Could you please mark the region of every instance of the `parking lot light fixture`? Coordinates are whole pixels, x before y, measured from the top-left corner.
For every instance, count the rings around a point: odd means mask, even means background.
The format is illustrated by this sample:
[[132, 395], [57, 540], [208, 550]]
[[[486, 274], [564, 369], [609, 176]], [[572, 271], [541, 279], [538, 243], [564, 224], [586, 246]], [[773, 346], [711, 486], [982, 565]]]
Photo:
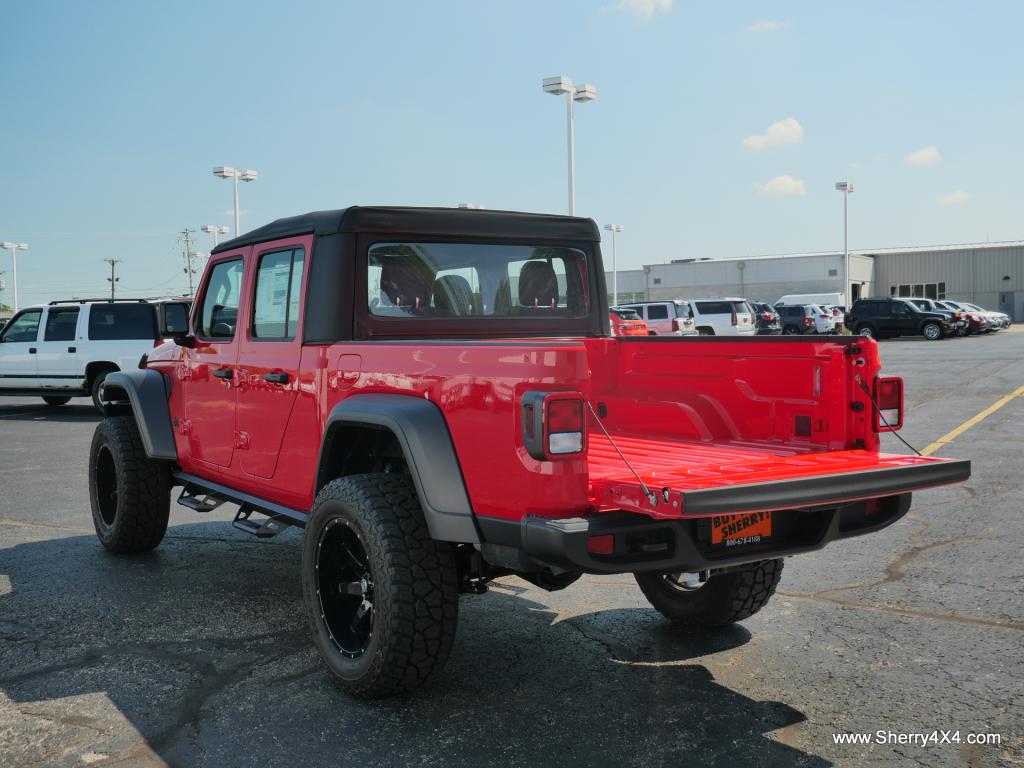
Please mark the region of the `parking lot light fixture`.
[[844, 267], [843, 271], [844, 277], [843, 293], [846, 304], [846, 310], [848, 311], [852, 305], [849, 252], [848, 245], [848, 196], [855, 191], [855, 186], [851, 183], [847, 181], [840, 181], [835, 184], [835, 190], [843, 192], [844, 250]]
[[2, 243], [2, 248], [11, 251], [12, 259], [12, 270], [13, 284], [14, 300], [13, 309], [16, 314], [19, 307], [19, 301], [17, 275], [17, 251], [23, 251], [28, 249], [28, 243], [5, 242]]
[[218, 166], [213, 169], [214, 175], [220, 178], [225, 179], [231, 178], [233, 180], [234, 194], [234, 214], [235, 234], [236, 238], [240, 233], [240, 217], [238, 183], [239, 179], [245, 182], [252, 182], [257, 180], [258, 172], [251, 169], [241, 170], [228, 166]]
[[227, 234], [229, 230], [227, 226], [205, 225], [199, 227], [203, 233], [213, 234], [214, 246], [215, 248], [219, 243], [219, 235]]
[[544, 92], [557, 96], [565, 95], [567, 106], [568, 167], [568, 183], [569, 215], [575, 215], [575, 161], [574, 138], [574, 102], [584, 103], [597, 99], [597, 91], [595, 86], [591, 84], [584, 84], [580, 86], [574, 86], [571, 79], [562, 75], [542, 79], [542, 88]]
[[617, 295], [617, 252], [616, 235], [624, 230], [623, 226], [618, 224], [607, 224], [604, 228], [612, 233], [612, 274], [613, 278], [612, 291], [612, 302], [611, 306], [618, 306]]

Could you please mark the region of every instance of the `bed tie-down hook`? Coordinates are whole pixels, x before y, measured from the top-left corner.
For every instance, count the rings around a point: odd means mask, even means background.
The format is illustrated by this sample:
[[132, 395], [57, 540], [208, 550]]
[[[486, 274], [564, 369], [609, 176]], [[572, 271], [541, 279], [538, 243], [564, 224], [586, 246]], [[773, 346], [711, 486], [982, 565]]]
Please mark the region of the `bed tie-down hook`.
[[[602, 432], [610, 444], [629, 470], [636, 478], [643, 492], [652, 506], [658, 506], [658, 497], [644, 482], [641, 477], [618, 447], [605, 427], [589, 400], [586, 400], [587, 407]], [[668, 501], [668, 487], [662, 491], [666, 502]]]

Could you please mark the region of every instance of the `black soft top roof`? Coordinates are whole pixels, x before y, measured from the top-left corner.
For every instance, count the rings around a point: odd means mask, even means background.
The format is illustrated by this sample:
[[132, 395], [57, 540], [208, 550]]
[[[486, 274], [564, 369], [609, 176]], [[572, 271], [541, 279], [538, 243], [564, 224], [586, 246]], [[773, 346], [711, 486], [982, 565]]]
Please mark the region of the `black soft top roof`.
[[326, 235], [342, 232], [390, 233], [437, 235], [450, 235], [460, 237], [530, 238], [552, 240], [600, 241], [600, 232], [594, 221], [586, 218], [544, 214], [476, 209], [409, 207], [370, 207], [353, 206], [343, 209], [320, 211], [280, 219], [218, 245], [213, 254], [252, 244], [302, 234]]

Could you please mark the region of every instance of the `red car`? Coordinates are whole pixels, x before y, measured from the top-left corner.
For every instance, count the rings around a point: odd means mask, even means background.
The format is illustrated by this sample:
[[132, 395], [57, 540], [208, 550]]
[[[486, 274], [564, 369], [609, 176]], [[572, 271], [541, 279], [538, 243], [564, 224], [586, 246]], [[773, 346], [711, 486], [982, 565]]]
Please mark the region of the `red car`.
[[[167, 529], [171, 487], [181, 488], [178, 503], [203, 513], [224, 504], [237, 505], [235, 527], [268, 537], [289, 526], [305, 527], [301, 566], [303, 599], [314, 645], [343, 688], [357, 695], [379, 696], [416, 688], [442, 666], [453, 644], [461, 593], [485, 593], [489, 580], [513, 574], [551, 591], [565, 588], [585, 573], [631, 573], [652, 605], [677, 624], [706, 628], [743, 620], [766, 606], [780, 579], [784, 558], [884, 528], [907, 514], [913, 491], [967, 479], [969, 461], [879, 453], [879, 433], [902, 426], [902, 380], [882, 375], [875, 341], [856, 337], [615, 337], [610, 334], [598, 227], [589, 219], [480, 210], [353, 207], [279, 220], [215, 247], [204, 272], [186, 332], [153, 350], [140, 370], [109, 374], [101, 395], [107, 417], [95, 428], [88, 468], [93, 522], [102, 545], [117, 553], [156, 548]], [[251, 573], [254, 590], [266, 574]]]
[[647, 325], [633, 309], [610, 308], [609, 315], [612, 334], [616, 336], [649, 336], [650, 332]]

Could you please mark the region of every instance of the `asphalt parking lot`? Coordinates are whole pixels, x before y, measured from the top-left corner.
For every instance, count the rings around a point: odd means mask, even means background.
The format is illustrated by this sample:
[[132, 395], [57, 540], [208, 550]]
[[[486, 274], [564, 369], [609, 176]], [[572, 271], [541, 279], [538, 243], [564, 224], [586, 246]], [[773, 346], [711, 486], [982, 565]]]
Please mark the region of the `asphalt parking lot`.
[[[767, 609], [738, 627], [712, 634], [680, 634], [650, 608], [630, 577], [586, 577], [566, 591], [550, 594], [513, 578], [496, 584], [487, 596], [463, 596], [457, 642], [448, 665], [433, 685], [407, 698], [368, 704], [337, 692], [308, 642], [300, 602], [299, 531], [261, 542], [229, 526], [230, 512], [200, 516], [174, 504], [168, 534], [158, 551], [143, 557], [108, 556], [92, 534], [85, 463], [97, 416], [86, 402], [49, 410], [37, 399], [0, 399], [0, 766], [65, 765], [313, 766], [760, 765], [1024, 765], [1024, 599], [1024, 517], [1023, 397], [1018, 397], [935, 452], [974, 460], [969, 483], [920, 493], [909, 516], [883, 532], [788, 560], [780, 591]], [[1024, 383], [1024, 328], [993, 335], [936, 342], [894, 340], [880, 343], [886, 371], [906, 378], [908, 413], [903, 436], [921, 450]], [[879, 732], [1000, 735], [1002, 744], [836, 745], [834, 734]], [[887, 436], [892, 451], [908, 450]]]

